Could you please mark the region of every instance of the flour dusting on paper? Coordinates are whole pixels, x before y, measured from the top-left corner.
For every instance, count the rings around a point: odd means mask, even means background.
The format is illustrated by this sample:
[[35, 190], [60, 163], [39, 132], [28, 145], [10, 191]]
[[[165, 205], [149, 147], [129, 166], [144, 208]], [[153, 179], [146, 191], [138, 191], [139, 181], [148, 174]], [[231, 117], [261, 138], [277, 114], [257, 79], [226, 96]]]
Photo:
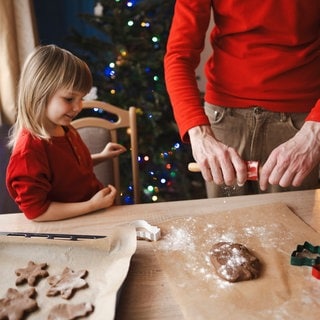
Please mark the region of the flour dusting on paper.
[[[226, 288], [232, 285], [218, 277], [214, 271], [210, 258], [211, 254], [211, 249], [214, 244], [218, 242], [238, 242], [245, 245], [249, 242], [250, 238], [260, 239], [260, 244], [261, 248], [277, 248], [278, 243], [292, 239], [293, 235], [284, 230], [279, 238], [279, 228], [281, 231], [281, 225], [274, 223], [268, 226], [262, 225], [254, 225], [249, 221], [247, 226], [235, 229], [232, 225], [225, 227], [199, 219], [190, 217], [174, 221], [158, 243], [158, 249], [165, 252], [177, 252], [185, 262], [181, 267], [182, 271], [190, 273], [206, 282], [214, 279], [216, 285], [221, 288]], [[180, 283], [179, 286], [184, 287], [185, 283]], [[212, 297], [216, 296], [213, 293]]]
[[171, 232], [166, 235], [165, 240], [165, 241], [161, 243], [161, 246], [163, 250], [182, 251], [193, 251], [195, 250], [195, 246], [191, 235], [187, 230], [180, 228], [176, 228], [172, 227], [170, 231]]
[[[231, 210], [215, 214], [198, 215], [193, 217], [168, 220], [159, 225], [162, 232], [162, 239], [153, 244], [162, 268], [167, 274], [172, 294], [179, 305], [185, 319], [192, 320], [217, 319], [246, 319], [250, 320], [261, 319], [317, 319], [320, 305], [319, 298], [320, 289], [318, 280], [311, 276], [311, 267], [290, 266], [290, 255], [297, 245], [307, 240], [313, 243], [318, 243], [319, 235], [294, 214], [288, 207], [280, 203]], [[212, 254], [213, 245], [219, 242], [226, 242], [239, 243], [245, 246], [260, 260], [262, 265], [261, 276], [253, 281], [244, 281], [234, 284], [219, 278], [210, 259]]]

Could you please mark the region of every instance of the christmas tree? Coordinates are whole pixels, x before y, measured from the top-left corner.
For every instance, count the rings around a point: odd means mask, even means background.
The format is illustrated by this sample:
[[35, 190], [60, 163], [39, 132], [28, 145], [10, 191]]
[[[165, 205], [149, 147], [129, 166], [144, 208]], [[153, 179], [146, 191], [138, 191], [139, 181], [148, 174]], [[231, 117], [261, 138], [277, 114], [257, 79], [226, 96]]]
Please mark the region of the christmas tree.
[[[178, 200], [205, 197], [203, 183], [199, 174], [189, 173], [187, 169], [188, 162], [192, 161], [191, 149], [189, 145], [181, 144], [177, 128], [173, 116], [169, 98], [166, 91], [164, 79], [163, 60], [174, 7], [175, 0], [104, 0], [96, 3], [95, 14], [82, 14], [81, 19], [95, 28], [96, 32], [94, 36], [85, 36], [74, 30], [71, 39], [75, 47], [76, 53], [87, 62], [92, 72], [98, 98], [126, 109], [132, 106], [137, 107], [138, 131], [139, 161], [142, 196], [142, 202]], [[121, 194], [123, 203], [132, 203], [130, 181], [124, 180], [131, 175], [124, 172], [123, 177]], [[129, 159], [121, 155], [121, 167], [130, 170]], [[126, 141], [119, 142], [126, 145]]]

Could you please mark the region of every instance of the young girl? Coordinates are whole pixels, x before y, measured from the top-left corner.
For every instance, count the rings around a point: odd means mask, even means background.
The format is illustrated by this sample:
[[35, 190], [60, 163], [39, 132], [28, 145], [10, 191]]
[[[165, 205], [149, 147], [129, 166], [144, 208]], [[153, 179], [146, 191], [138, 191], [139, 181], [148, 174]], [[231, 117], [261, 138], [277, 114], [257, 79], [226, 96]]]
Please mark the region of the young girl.
[[86, 63], [69, 52], [54, 45], [40, 46], [29, 56], [23, 67], [19, 83], [17, 120], [12, 129], [9, 144], [14, 148], [7, 168], [6, 184], [9, 192], [27, 218], [37, 221], [46, 221], [64, 219], [74, 217], [104, 208], [110, 207], [114, 202], [116, 191], [114, 187], [110, 185], [104, 188], [97, 179], [93, 171], [93, 166], [109, 158], [117, 156], [126, 150], [123, 146], [113, 143], [108, 143], [102, 152], [91, 156], [87, 148], [77, 132], [70, 124], [73, 119], [82, 109], [82, 98], [88, 93], [92, 86], [92, 76]]

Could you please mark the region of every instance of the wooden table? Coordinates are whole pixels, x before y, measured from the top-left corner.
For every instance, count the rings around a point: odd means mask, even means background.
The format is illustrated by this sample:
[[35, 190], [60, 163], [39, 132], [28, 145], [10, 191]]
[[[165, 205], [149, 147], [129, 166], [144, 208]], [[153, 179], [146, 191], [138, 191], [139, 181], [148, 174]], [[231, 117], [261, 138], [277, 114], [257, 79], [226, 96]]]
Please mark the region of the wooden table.
[[[289, 192], [283, 193], [196, 200], [156, 203], [114, 207], [110, 209], [76, 218], [57, 222], [35, 222], [29, 221], [21, 214], [6, 214], [0, 215], [0, 231], [64, 233], [89, 234], [105, 235], [115, 225], [139, 219], [144, 219], [154, 225], [158, 224], [172, 218], [201, 215], [258, 205], [280, 202], [284, 203], [316, 231], [320, 233], [320, 189], [316, 190]], [[138, 241], [138, 247], [132, 261], [128, 276], [122, 291], [116, 319], [145, 320], [184, 319], [180, 309], [171, 295], [166, 276], [160, 267], [155, 256], [151, 243], [144, 241]]]

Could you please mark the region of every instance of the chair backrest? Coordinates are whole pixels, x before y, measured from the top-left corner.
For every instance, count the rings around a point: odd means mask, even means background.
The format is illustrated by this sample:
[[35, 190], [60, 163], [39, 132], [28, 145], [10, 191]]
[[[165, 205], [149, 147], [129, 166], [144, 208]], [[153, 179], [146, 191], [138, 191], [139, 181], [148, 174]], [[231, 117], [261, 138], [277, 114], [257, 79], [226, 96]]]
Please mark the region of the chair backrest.
[[[81, 117], [75, 120], [71, 123], [78, 131], [80, 135], [88, 147], [91, 153], [96, 153], [101, 151], [109, 141], [118, 142], [118, 129], [127, 128], [130, 135], [130, 143], [131, 161], [133, 188], [133, 197], [134, 203], [140, 203], [140, 192], [139, 179], [138, 156], [137, 130], [136, 119], [136, 107], [130, 107], [128, 111], [105, 102], [96, 100], [83, 101], [83, 109], [93, 109], [97, 108], [115, 116], [115, 120], [111, 121], [107, 119], [90, 116]], [[99, 180], [105, 185], [112, 184], [120, 191], [120, 173], [119, 158], [116, 157], [108, 161], [98, 164], [94, 169]], [[120, 205], [120, 196], [119, 191], [115, 202]]]
[[4, 125], [0, 125], [0, 214], [7, 213], [16, 213], [20, 212], [20, 210], [9, 194], [6, 187], [6, 169], [10, 158], [11, 150], [7, 147], [8, 139], [8, 135], [9, 125]]

